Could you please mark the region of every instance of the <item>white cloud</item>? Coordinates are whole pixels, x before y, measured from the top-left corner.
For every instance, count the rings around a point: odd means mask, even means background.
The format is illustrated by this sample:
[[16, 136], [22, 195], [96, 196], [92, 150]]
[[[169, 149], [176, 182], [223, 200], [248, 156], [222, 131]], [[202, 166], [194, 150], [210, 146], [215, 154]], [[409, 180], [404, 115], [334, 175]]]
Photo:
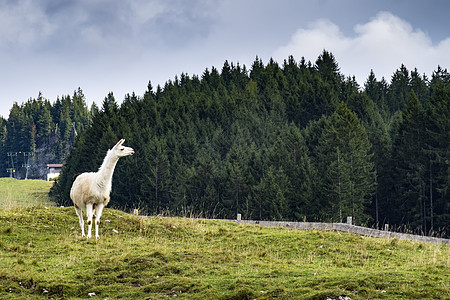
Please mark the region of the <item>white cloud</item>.
[[303, 56], [307, 60], [314, 62], [320, 53], [325, 49], [333, 53], [344, 75], [349, 76], [355, 75], [358, 82], [363, 85], [371, 69], [373, 69], [378, 79], [384, 77], [389, 81], [392, 75], [401, 64], [405, 64], [410, 69], [417, 68], [419, 72], [429, 75], [440, 65], [445, 68], [449, 67], [443, 64], [448, 63], [447, 55], [450, 51], [450, 37], [434, 46], [429, 36], [419, 29], [415, 29], [407, 22], [388, 12], [382, 12], [367, 23], [356, 25], [354, 29], [355, 36], [346, 36], [337, 25], [327, 20], [320, 20], [310, 24], [308, 28], [298, 30], [291, 38], [288, 44], [277, 49], [274, 53], [274, 57], [280, 61], [291, 55], [298, 59]]

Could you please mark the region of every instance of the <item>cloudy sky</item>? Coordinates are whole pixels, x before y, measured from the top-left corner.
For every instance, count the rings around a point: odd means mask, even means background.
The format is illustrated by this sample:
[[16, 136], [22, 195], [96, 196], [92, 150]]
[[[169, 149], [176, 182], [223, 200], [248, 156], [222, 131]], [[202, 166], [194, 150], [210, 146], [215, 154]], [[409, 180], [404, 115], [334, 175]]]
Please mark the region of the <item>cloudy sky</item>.
[[94, 101], [100, 104], [109, 91], [113, 92], [119, 103], [127, 93], [143, 94], [150, 80], [155, 87], [182, 73], [199, 75], [212, 66], [221, 69], [225, 60], [250, 66], [257, 55], [266, 63], [271, 57], [280, 63], [291, 54], [298, 61], [303, 57], [314, 62], [324, 48], [334, 54], [343, 74], [354, 76], [362, 85], [372, 68], [379, 80], [384, 76], [387, 80], [402, 63], [409, 69], [415, 69], [429, 76], [439, 66], [450, 69], [450, 1], [443, 0], [252, 0], [19, 0], [0, 0], [0, 115], [7, 118], [13, 102], [22, 103], [42, 92], [43, 96], [53, 102], [59, 96], [71, 94], [80, 86], [89, 105]]

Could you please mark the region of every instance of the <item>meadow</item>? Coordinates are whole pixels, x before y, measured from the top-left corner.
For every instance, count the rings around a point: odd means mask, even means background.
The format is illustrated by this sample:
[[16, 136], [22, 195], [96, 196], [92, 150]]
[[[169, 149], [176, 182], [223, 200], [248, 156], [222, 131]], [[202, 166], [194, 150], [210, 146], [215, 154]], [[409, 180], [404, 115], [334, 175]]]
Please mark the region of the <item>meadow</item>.
[[[338, 232], [304, 231], [239, 224], [223, 221], [155, 216], [148, 218], [134, 216], [117, 210], [107, 209], [103, 213], [99, 240], [82, 238], [74, 207], [57, 207], [48, 205], [49, 199], [30, 189], [27, 194], [32, 198], [39, 194], [38, 199], [25, 199], [25, 207], [9, 204], [0, 208], [0, 299], [165, 299], [170, 298], [193, 299], [450, 299], [450, 245], [438, 245], [392, 239], [379, 239]], [[0, 203], [6, 199], [0, 196]]]
[[50, 188], [53, 184], [53, 182], [49, 182], [42, 180], [16, 180], [12, 178], [0, 178], [0, 209], [8, 209], [22, 207], [30, 207], [38, 205], [55, 206], [55, 203], [50, 201], [48, 194]]

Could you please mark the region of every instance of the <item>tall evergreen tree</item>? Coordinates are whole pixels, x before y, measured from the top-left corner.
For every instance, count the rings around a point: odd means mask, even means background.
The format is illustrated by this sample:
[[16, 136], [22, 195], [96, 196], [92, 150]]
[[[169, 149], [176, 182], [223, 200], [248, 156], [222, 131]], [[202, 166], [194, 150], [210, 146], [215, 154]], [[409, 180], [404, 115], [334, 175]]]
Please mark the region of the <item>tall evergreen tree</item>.
[[303, 220], [307, 216], [311, 216], [318, 212], [314, 208], [314, 202], [313, 183], [315, 179], [315, 175], [312, 167], [308, 149], [299, 128], [295, 124], [291, 123], [290, 125], [283, 128], [280, 135], [269, 150], [269, 162], [272, 169], [272, 173], [278, 173], [279, 176], [287, 176], [289, 183], [285, 183], [288, 187], [285, 192], [284, 197], [287, 202], [288, 210], [280, 210], [285, 213], [282, 218], [292, 220]]
[[333, 54], [325, 50], [324, 50], [318, 58], [315, 63], [315, 67], [321, 77], [324, 81], [329, 83], [334, 89], [338, 90], [342, 81], [342, 77], [340, 73], [340, 69], [336, 60]]
[[383, 77], [381, 81], [377, 81], [376, 76], [375, 78], [375, 74], [372, 69], [369, 76], [364, 85], [364, 90], [370, 99], [375, 103], [383, 118], [383, 119], [387, 119], [390, 114], [387, 101], [388, 101], [388, 91], [389, 87], [387, 83]]
[[408, 105], [403, 112], [403, 119], [394, 143], [393, 161], [395, 162], [395, 176], [393, 181], [397, 194], [395, 198], [398, 201], [392, 202], [390, 220], [397, 224], [408, 223], [424, 232], [427, 232], [427, 224], [426, 220], [427, 216], [426, 185], [425, 179], [427, 160], [423, 150], [425, 146], [425, 113], [422, 106], [415, 95], [414, 91], [410, 91]]
[[168, 197], [170, 172], [170, 165], [167, 153], [165, 140], [157, 137], [151, 137], [147, 143], [140, 149], [143, 151], [144, 159], [144, 165], [148, 166], [148, 171], [144, 173], [146, 181], [141, 187], [147, 202], [146, 204], [156, 213], [160, 213], [169, 208], [169, 199]]
[[367, 213], [367, 207], [374, 193], [376, 182], [376, 176], [372, 159], [371, 146], [364, 128], [354, 112], [350, 111], [344, 103], [341, 103], [334, 114], [330, 118], [329, 126], [325, 129], [319, 142], [319, 154], [321, 159], [319, 163], [319, 172], [324, 175], [322, 186], [323, 197], [327, 200], [328, 212], [328, 217], [334, 220], [342, 221], [342, 217], [352, 216], [357, 223], [364, 223], [368, 222], [369, 216]]
[[391, 114], [399, 110], [402, 110], [408, 103], [408, 97], [410, 89], [410, 79], [409, 72], [406, 67], [403, 63], [400, 68], [394, 72], [391, 79], [391, 83], [389, 87], [388, 102], [388, 107]]
[[425, 148], [425, 152], [429, 159], [428, 170], [428, 188], [430, 224], [430, 230], [435, 231], [442, 230], [446, 232], [450, 232], [450, 223], [447, 221], [450, 217], [450, 203], [449, 199], [450, 191], [450, 117], [450, 74], [445, 70], [439, 68], [433, 75], [431, 85], [431, 97], [429, 102], [427, 102], [427, 116], [428, 124], [426, 134], [428, 143]]
[[270, 166], [266, 174], [264, 175], [256, 189], [258, 192], [259, 206], [259, 217], [263, 220], [281, 220], [288, 219], [289, 211], [289, 203], [287, 193], [290, 189], [290, 181], [283, 168], [275, 169], [274, 167]]
[[426, 76], [424, 75], [423, 77], [419, 74], [417, 69], [414, 69], [414, 70], [410, 72], [410, 84], [411, 88], [414, 92], [419, 101], [423, 104], [427, 102], [429, 98], [430, 95], [428, 85], [428, 80]]

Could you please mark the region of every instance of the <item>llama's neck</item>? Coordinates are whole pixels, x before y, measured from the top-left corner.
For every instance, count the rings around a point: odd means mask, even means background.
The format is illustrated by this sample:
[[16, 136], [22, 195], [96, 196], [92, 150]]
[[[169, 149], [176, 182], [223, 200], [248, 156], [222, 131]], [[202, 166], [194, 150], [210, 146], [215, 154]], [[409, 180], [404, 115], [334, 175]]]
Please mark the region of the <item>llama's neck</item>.
[[97, 183], [99, 187], [104, 188], [110, 189], [111, 187], [112, 178], [114, 171], [116, 165], [119, 158], [118, 156], [114, 155], [112, 151], [108, 149], [107, 155], [106, 155], [102, 164], [97, 173], [98, 177], [97, 178]]

